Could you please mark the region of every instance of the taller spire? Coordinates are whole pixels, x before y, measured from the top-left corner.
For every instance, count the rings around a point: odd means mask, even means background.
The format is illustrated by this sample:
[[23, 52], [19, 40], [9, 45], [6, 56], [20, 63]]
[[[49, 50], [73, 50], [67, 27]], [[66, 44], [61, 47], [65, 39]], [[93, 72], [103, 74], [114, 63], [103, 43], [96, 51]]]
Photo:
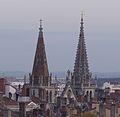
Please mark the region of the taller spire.
[[83, 23], [84, 25], [83, 20], [83, 12], [81, 15], [81, 24], [79, 37], [79, 41], [78, 43], [76, 56], [75, 61], [73, 76], [73, 86], [75, 90], [76, 94], [77, 94], [81, 93], [78, 91], [82, 90], [85, 85], [89, 85], [89, 81], [90, 77], [89, 73], [89, 69], [87, 57], [86, 47], [84, 35], [84, 30]]
[[42, 22], [42, 20], [40, 20], [40, 24], [39, 33], [37, 45], [35, 56], [34, 61], [32, 73], [33, 84], [36, 85], [44, 85], [44, 86], [48, 85], [48, 79], [49, 75], [48, 71], [48, 67], [46, 55], [45, 48], [43, 33]]

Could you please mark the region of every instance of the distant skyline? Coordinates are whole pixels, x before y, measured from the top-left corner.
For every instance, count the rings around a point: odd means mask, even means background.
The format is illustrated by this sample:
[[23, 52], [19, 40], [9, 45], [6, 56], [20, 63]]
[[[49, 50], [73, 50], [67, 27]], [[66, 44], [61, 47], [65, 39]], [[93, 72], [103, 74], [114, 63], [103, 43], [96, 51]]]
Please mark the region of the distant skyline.
[[59, 71], [67, 71], [68, 69], [73, 70], [78, 40], [79, 39], [80, 19], [80, 15], [82, 10], [84, 13], [84, 23], [85, 39], [87, 47], [88, 59], [91, 72], [120, 72], [120, 53], [119, 55], [120, 47], [120, 13], [119, 15], [120, 7], [119, 8], [120, 0], [103, 0], [99, 1], [93, 0], [92, 1], [88, 0], [44, 0], [22, 0], [18, 1], [14, 0], [0, 0], [0, 71], [20, 71], [31, 72], [32, 70], [33, 63], [38, 36], [39, 29], [39, 20], [42, 19], [43, 21], [43, 26], [45, 43], [48, 63], [50, 72]]

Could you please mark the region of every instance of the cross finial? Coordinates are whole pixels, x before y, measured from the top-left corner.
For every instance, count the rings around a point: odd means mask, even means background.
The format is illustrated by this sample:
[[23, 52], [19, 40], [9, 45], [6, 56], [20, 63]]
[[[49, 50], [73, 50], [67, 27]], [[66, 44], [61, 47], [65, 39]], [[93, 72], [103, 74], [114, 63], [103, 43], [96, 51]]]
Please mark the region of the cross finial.
[[43, 27], [42, 29], [42, 19], [40, 19], [40, 26], [39, 30], [42, 31]]
[[84, 15], [83, 11], [81, 11], [81, 19], [83, 19], [83, 15]]

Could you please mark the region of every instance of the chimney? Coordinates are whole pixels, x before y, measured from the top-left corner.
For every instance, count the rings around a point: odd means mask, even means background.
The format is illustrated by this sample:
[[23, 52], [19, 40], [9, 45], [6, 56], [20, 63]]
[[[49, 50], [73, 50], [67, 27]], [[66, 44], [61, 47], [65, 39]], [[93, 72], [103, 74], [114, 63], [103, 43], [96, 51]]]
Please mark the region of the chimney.
[[110, 113], [111, 117], [116, 117], [116, 113], [117, 115], [116, 110], [116, 104], [113, 102], [112, 101], [111, 108], [111, 112], [110, 110], [111, 114]]
[[106, 117], [105, 110], [105, 103], [101, 101], [99, 104], [99, 117]]
[[19, 102], [19, 113], [20, 117], [26, 117], [25, 104], [25, 102]]
[[19, 103], [19, 117], [26, 117], [26, 103], [30, 102], [30, 98], [28, 97], [19, 97], [18, 101]]

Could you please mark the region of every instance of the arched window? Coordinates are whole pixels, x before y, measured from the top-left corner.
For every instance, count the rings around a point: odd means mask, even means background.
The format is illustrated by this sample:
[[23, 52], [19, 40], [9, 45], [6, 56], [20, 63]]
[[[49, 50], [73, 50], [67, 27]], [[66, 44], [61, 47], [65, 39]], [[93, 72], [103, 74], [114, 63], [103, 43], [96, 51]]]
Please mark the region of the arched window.
[[29, 88], [26, 88], [26, 94], [24, 95], [29, 96]]
[[48, 103], [48, 90], [46, 93], [46, 100]]
[[12, 93], [10, 91], [9, 93], [9, 99], [13, 98], [12, 97]]
[[78, 96], [78, 91], [76, 91], [76, 96]]
[[89, 95], [89, 91], [87, 91], [86, 93], [87, 97]]
[[92, 91], [90, 91], [90, 99], [92, 99]]
[[35, 90], [33, 90], [33, 96], [35, 96]]
[[71, 97], [71, 90], [69, 89], [67, 93], [67, 96], [69, 100]]
[[50, 102], [52, 102], [52, 91], [50, 91]]

